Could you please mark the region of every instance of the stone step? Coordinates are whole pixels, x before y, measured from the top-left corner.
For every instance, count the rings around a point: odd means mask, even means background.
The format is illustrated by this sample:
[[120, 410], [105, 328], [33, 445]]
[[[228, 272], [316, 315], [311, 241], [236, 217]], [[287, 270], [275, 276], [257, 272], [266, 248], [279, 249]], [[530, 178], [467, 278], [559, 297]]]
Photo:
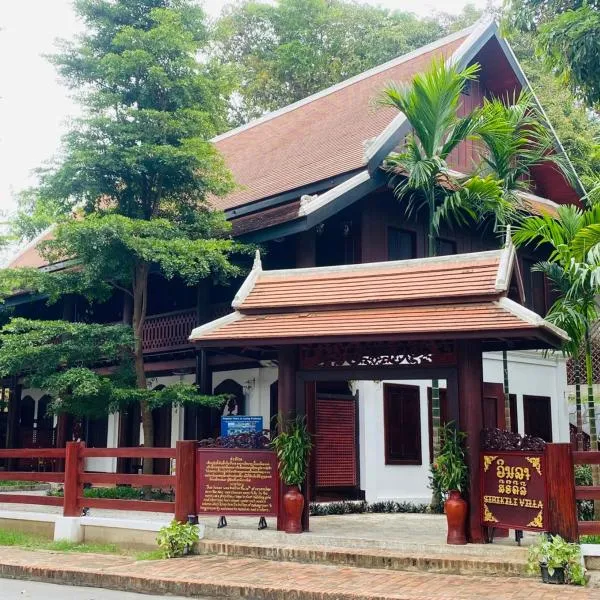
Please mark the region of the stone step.
[[384, 569], [401, 571], [425, 572], [442, 574], [526, 577], [531, 575], [527, 572], [526, 554], [502, 556], [497, 555], [477, 556], [470, 554], [462, 554], [457, 547], [448, 547], [446, 552], [403, 551], [384, 549], [357, 548], [353, 549], [347, 547], [287, 545], [280, 544], [272, 545], [236, 541], [205, 539], [198, 542], [197, 553], [201, 555], [218, 555], [239, 558], [248, 558], [275, 561], [291, 562], [370, 569]]

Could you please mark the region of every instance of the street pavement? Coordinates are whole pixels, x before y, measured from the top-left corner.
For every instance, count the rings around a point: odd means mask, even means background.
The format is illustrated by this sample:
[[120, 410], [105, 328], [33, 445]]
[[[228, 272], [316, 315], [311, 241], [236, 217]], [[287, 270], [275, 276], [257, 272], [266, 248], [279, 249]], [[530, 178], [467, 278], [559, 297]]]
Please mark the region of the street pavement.
[[[160, 596], [130, 593], [93, 588], [67, 586], [18, 580], [0, 579], [0, 600], [7, 600], [156, 600], [165, 598], [165, 596]], [[181, 597], [168, 596], [169, 600], [185, 600]]]

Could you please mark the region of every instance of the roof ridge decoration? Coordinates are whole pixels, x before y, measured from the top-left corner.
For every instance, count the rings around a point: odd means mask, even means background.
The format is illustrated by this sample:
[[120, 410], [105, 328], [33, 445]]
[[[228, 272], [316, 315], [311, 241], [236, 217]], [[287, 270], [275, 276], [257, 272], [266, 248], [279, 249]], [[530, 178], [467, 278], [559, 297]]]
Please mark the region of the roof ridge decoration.
[[569, 341], [570, 337], [564, 330], [556, 326], [528, 308], [507, 297], [502, 297], [494, 303], [504, 309], [535, 327], [542, 327], [550, 330], [564, 341]]
[[469, 34], [477, 27], [477, 23], [448, 35], [388, 61], [358, 74], [286, 106], [266, 114], [245, 124], [218, 135], [211, 139], [212, 142], [217, 142], [247, 130], [292, 111], [362, 80], [387, 70], [454, 41]]
[[274, 277], [297, 276], [315, 274], [327, 274], [339, 272], [350, 273], [360, 271], [364, 272], [382, 270], [390, 270], [396, 267], [417, 267], [422, 265], [427, 266], [435, 264], [454, 263], [463, 261], [470, 262], [487, 260], [496, 256], [500, 258], [505, 250], [500, 249], [476, 252], [447, 255], [390, 261], [385, 261], [339, 265], [335, 265], [323, 267], [310, 267], [270, 270], [263, 271], [262, 275], [267, 278]]
[[515, 262], [516, 250], [512, 241], [511, 228], [509, 224], [506, 229], [505, 241], [501, 256], [500, 263], [496, 280], [496, 289], [500, 292], [507, 292], [509, 288], [512, 277]]
[[263, 271], [260, 251], [258, 248], [255, 253], [252, 269], [236, 294], [232, 302], [232, 306], [235, 310], [240, 306], [252, 291], [258, 278]]

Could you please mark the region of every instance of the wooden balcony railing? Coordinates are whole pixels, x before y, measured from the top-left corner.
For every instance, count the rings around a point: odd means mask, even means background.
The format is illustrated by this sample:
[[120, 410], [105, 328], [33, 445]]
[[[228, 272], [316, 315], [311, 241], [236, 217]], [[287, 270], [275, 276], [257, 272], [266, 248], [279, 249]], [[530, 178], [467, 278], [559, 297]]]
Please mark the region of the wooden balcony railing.
[[[163, 352], [192, 346], [188, 340], [191, 330], [199, 324], [196, 309], [188, 309], [148, 316], [145, 321], [143, 333], [143, 352], [148, 353]], [[211, 304], [209, 315], [210, 320], [218, 318], [227, 314], [232, 311], [230, 303]]]
[[190, 309], [155, 315], [147, 317], [144, 324], [143, 335], [143, 352], [157, 352], [190, 346], [188, 339], [192, 330], [197, 324], [197, 313], [195, 309]]

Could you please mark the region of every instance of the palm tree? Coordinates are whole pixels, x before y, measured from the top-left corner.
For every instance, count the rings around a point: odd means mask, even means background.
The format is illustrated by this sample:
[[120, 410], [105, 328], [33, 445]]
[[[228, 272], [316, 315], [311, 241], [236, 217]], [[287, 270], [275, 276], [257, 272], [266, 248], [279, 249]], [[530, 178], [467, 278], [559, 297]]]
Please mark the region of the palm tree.
[[[572, 340], [562, 349], [571, 356], [577, 358], [582, 346], [585, 357], [588, 413], [590, 424], [590, 441], [592, 450], [598, 450], [598, 443], [593, 385], [592, 350], [591, 329], [599, 315], [596, 297], [600, 292], [600, 204], [584, 211], [572, 205], [558, 206], [556, 219], [548, 215], [524, 218], [512, 237], [517, 246], [529, 244], [549, 247], [551, 251], [549, 259], [536, 264], [533, 268], [544, 273], [552, 283], [559, 296], [545, 318], [567, 331]], [[576, 409], [581, 413], [581, 405]]]
[[445, 221], [464, 221], [469, 218], [478, 218], [482, 213], [498, 213], [498, 205], [502, 205], [501, 191], [495, 178], [475, 176], [460, 177], [448, 167], [448, 157], [457, 146], [466, 140], [482, 138], [484, 134], [491, 136], [506, 125], [490, 114], [478, 109], [463, 117], [458, 115], [461, 102], [461, 96], [468, 82], [476, 79], [479, 68], [479, 64], [474, 64], [461, 71], [440, 59], [433, 61], [429, 69], [415, 76], [410, 85], [389, 84], [383, 91], [379, 101], [381, 105], [394, 107], [404, 114], [412, 129], [401, 151], [392, 153], [386, 159], [384, 168], [392, 174], [395, 184], [394, 193], [398, 199], [406, 201], [406, 208], [409, 213], [423, 209], [427, 212], [428, 231], [427, 256], [436, 255], [436, 241], [441, 224]]
[[[441, 224], [446, 221], [464, 222], [470, 218], [477, 219], [484, 212], [496, 213], [504, 202], [498, 182], [492, 177], [469, 176], [459, 177], [448, 167], [448, 159], [453, 150], [465, 140], [480, 138], [484, 132], [491, 136], [498, 125], [494, 118], [487, 118], [480, 109], [465, 116], [459, 116], [461, 97], [467, 83], [476, 79], [480, 65], [474, 64], [463, 70], [448, 64], [442, 59], [438, 59], [425, 71], [415, 76], [409, 85], [391, 84], [384, 89], [379, 101], [381, 105], [393, 107], [403, 113], [412, 128], [400, 152], [390, 153], [383, 167], [392, 174], [395, 196], [406, 205], [407, 214], [425, 210], [428, 224], [427, 243], [427, 256], [436, 255], [436, 242]], [[432, 380], [432, 403], [433, 459], [440, 453], [440, 418], [439, 380]], [[440, 503], [434, 493], [434, 504]]]
[[[554, 151], [554, 140], [549, 128], [544, 125], [545, 118], [534, 98], [529, 92], [523, 92], [510, 98], [484, 99], [483, 112], [487, 121], [506, 124], [504, 127], [496, 127], [494, 131], [482, 130], [481, 135], [487, 152], [482, 155], [482, 166], [483, 172], [491, 173], [500, 181], [504, 198], [506, 202], [498, 205], [501, 210], [494, 217], [494, 231], [501, 233], [517, 217], [519, 209], [527, 210], [520, 192], [528, 192], [531, 188], [530, 176], [532, 168], [550, 162], [568, 176], [571, 172], [568, 162]], [[510, 429], [510, 395], [507, 350], [502, 350], [506, 429]]]

